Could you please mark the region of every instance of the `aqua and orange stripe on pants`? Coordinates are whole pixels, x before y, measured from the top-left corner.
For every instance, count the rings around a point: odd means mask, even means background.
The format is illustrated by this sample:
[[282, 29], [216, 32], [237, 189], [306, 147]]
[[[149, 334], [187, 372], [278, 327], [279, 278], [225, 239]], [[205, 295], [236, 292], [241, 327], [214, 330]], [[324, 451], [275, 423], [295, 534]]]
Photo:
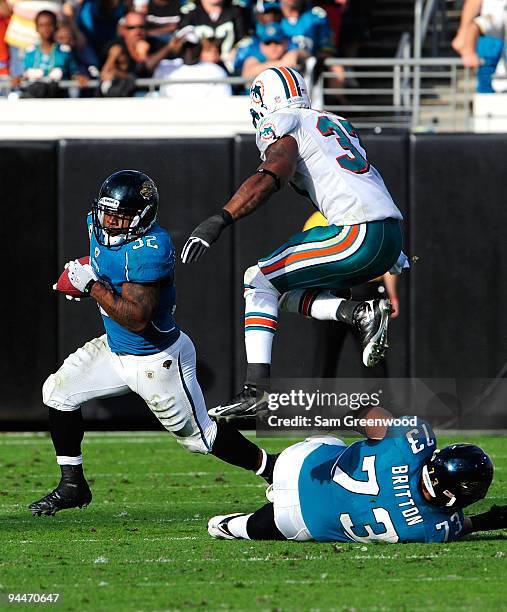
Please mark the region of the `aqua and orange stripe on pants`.
[[260, 312], [247, 312], [245, 315], [245, 332], [250, 331], [265, 331], [274, 334], [277, 328], [277, 317], [275, 316]]

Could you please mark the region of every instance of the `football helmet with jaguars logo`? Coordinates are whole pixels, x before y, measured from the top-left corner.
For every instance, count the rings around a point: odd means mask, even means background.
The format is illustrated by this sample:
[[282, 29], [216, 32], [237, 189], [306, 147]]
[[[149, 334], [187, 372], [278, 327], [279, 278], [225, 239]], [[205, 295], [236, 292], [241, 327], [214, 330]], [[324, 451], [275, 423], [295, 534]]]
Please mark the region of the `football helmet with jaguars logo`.
[[438, 506], [464, 508], [485, 497], [493, 479], [493, 464], [489, 456], [479, 447], [472, 444], [461, 443], [453, 444], [435, 452], [422, 468], [422, 480], [426, 489], [431, 497], [431, 502]]
[[154, 222], [157, 215], [159, 199], [157, 187], [152, 179], [142, 172], [135, 170], [121, 170], [109, 176], [101, 186], [98, 197], [92, 204], [92, 212], [93, 230], [98, 243], [107, 247], [116, 246], [130, 242], [138, 238], [146, 232]]
[[255, 128], [260, 120], [274, 112], [284, 108], [311, 108], [311, 102], [307, 86], [303, 77], [294, 68], [284, 67], [264, 69], [254, 80], [250, 88], [250, 111]]

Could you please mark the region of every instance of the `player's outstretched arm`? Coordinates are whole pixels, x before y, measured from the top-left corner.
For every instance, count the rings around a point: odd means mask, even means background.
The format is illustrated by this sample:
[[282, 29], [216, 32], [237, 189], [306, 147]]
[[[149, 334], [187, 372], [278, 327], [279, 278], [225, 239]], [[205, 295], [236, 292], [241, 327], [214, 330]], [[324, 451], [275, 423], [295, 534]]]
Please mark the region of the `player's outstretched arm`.
[[192, 233], [183, 248], [181, 256], [183, 263], [192, 263], [198, 260], [201, 256], [218, 238], [225, 227], [252, 212], [269, 199], [272, 194], [288, 183], [295, 173], [298, 157], [298, 147], [294, 138], [290, 136], [284, 136], [269, 146], [266, 152], [266, 159], [254, 174], [244, 181], [226, 205], [216, 214], [202, 222]]
[[123, 284], [121, 295], [116, 294], [99, 281], [96, 281], [91, 288], [90, 296], [95, 299], [110, 317], [125, 328], [135, 333], [142, 333], [153, 318], [159, 303], [160, 290], [158, 283], [150, 284], [141, 284], [128, 282]]
[[475, 532], [484, 531], [490, 531], [503, 529], [507, 529], [507, 506], [501, 506], [493, 505], [488, 512], [468, 517], [465, 517], [464, 526], [462, 536]]

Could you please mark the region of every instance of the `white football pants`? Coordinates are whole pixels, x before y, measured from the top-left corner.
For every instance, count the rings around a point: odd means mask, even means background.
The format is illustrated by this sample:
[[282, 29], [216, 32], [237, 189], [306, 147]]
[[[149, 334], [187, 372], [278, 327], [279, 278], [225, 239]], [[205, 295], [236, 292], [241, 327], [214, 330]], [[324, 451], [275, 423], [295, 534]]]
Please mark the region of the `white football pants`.
[[196, 357], [194, 345], [187, 335], [181, 332], [177, 341], [162, 352], [150, 355], [118, 355], [110, 351], [105, 335], [90, 341], [66, 358], [59, 370], [47, 379], [42, 388], [43, 401], [47, 406], [64, 411], [76, 410], [85, 402], [91, 399], [121, 396], [132, 391], [141, 397], [166, 429], [172, 432], [180, 443], [192, 452], [209, 453], [216, 437], [217, 425], [208, 415], [203, 395], [196, 377]]
[[286, 448], [280, 455], [275, 464], [273, 475], [273, 499], [275, 524], [279, 530], [288, 540], [307, 541], [313, 539], [304, 521], [301, 509], [298, 482], [301, 468], [306, 457], [323, 444], [345, 446], [344, 442], [334, 437], [314, 437]]

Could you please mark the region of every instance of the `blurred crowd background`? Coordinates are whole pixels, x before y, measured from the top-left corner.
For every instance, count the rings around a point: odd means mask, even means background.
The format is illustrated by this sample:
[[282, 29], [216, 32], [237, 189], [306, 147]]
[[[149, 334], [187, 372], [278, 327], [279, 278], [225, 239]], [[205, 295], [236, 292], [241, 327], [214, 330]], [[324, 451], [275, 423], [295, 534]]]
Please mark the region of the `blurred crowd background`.
[[[373, 0], [259, 0], [254, 3], [250, 0], [39, 0], [0, 0], [0, 73], [12, 88], [8, 95], [30, 97], [56, 97], [68, 94], [56, 85], [57, 81], [75, 79], [79, 96], [121, 96], [146, 95], [147, 91], [135, 86], [136, 79], [148, 77], [168, 81], [178, 81], [178, 85], [162, 86], [156, 95], [181, 98], [189, 95], [205, 97], [247, 93], [244, 84], [215, 83], [230, 75], [251, 78], [266, 68], [281, 65], [291, 66], [302, 71], [318, 71], [324, 59], [332, 57], [355, 57], [363, 44], [371, 38], [371, 12], [387, 5]], [[451, 46], [463, 57], [464, 66], [478, 68], [479, 78], [478, 91], [493, 91], [491, 81], [498, 64], [504, 60], [507, 11], [507, 0], [466, 0], [457, 4], [462, 11], [460, 26]], [[355, 79], [340, 65], [332, 65], [334, 88], [356, 87]], [[209, 79], [216, 82], [187, 85], [181, 81]], [[100, 80], [99, 87], [88, 87], [90, 80]]]

